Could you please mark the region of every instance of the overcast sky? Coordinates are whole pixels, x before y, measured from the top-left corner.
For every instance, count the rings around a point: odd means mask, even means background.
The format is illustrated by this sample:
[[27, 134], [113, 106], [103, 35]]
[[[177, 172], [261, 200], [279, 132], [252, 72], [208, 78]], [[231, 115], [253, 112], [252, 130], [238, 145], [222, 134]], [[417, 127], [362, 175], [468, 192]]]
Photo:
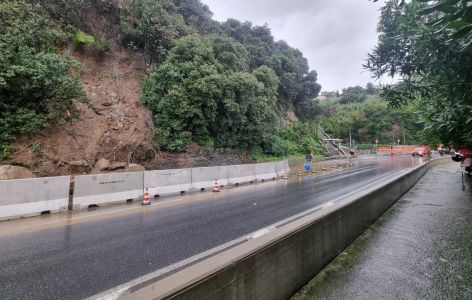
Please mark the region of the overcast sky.
[[376, 25], [378, 21], [380, 4], [365, 0], [224, 0], [202, 0], [202, 2], [208, 4], [216, 20], [223, 21], [229, 18], [233, 18], [243, 21], [250, 21], [255, 25], [268, 24], [277, 40], [281, 39], [287, 41], [291, 46], [300, 49], [309, 62], [310, 68], [318, 71], [318, 79], [323, 91], [340, 90], [345, 87], [358, 85], [365, 86], [367, 82], [374, 82], [369, 73], [362, 69], [362, 65], [365, 61], [367, 54], [375, 45], [377, 41]]

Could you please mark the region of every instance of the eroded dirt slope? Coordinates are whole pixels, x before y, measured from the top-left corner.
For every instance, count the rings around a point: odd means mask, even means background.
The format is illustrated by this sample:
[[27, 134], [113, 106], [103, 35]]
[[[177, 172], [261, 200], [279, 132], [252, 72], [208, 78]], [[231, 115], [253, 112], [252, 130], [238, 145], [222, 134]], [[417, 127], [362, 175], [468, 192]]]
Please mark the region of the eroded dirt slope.
[[91, 55], [83, 50], [74, 50], [74, 56], [80, 63], [80, 74], [83, 87], [88, 99], [88, 103], [76, 103], [80, 118], [69, 121], [61, 121], [36, 134], [22, 136], [12, 145], [16, 151], [11, 158], [11, 162], [26, 166], [37, 172], [39, 176], [86, 172], [99, 158], [106, 158], [111, 161], [137, 162], [147, 149], [151, 149], [153, 126], [151, 113], [139, 101], [142, 81], [144, 74], [142, 59], [124, 49], [118, 49], [107, 55]]

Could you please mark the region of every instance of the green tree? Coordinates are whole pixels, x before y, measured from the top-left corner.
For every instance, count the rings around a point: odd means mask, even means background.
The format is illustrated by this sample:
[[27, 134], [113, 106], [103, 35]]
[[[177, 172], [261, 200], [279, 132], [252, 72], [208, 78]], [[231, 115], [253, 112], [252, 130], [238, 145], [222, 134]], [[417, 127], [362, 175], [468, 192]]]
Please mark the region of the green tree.
[[153, 70], [145, 80], [142, 101], [152, 109], [157, 124], [156, 141], [164, 150], [183, 151], [191, 140], [205, 146], [217, 145], [218, 147], [248, 149], [258, 145], [266, 128], [272, 128], [275, 123], [275, 113], [274, 108], [277, 95], [278, 78], [270, 68], [261, 67], [251, 72], [247, 66], [248, 54], [243, 45], [227, 37], [215, 36], [188, 36], [181, 39], [172, 50], [164, 63]]
[[194, 31], [191, 27], [187, 26], [182, 15], [178, 13], [178, 9], [175, 5], [172, 0], [164, 0], [160, 1], [148, 0], [133, 0], [129, 6], [125, 6], [122, 10], [121, 23], [121, 27], [123, 43], [128, 46], [143, 50], [149, 65], [163, 61], [167, 55], [168, 51], [172, 49], [175, 40]]
[[472, 91], [471, 77], [472, 71], [472, 57], [469, 52], [470, 26], [470, 6], [467, 1], [415, 1], [407, 2], [390, 0], [383, 6], [378, 27], [379, 35], [379, 43], [369, 55], [367, 63], [365, 67], [378, 77], [386, 75], [402, 77], [402, 81], [395, 85], [383, 87], [382, 96], [394, 105], [401, 105], [415, 99], [422, 101], [422, 111], [426, 120], [427, 135], [440, 138], [444, 144], [453, 144], [457, 147], [464, 145], [472, 146], [472, 114], [470, 95]]
[[72, 116], [74, 112], [73, 100], [82, 96], [80, 84], [77, 78], [70, 75], [70, 71], [77, 66], [73, 59], [59, 55], [55, 46], [64, 39], [63, 35], [52, 28], [37, 6], [33, 6], [25, 1], [5, 1], [0, 4], [0, 124], [1, 131], [0, 136], [0, 157], [9, 153], [7, 143], [18, 134], [29, 133], [45, 127], [48, 122], [64, 117]]
[[321, 86], [317, 82], [317, 75], [316, 71], [310, 71], [307, 60], [300, 51], [289, 46], [286, 42], [282, 41], [275, 42], [270, 29], [266, 24], [262, 26], [254, 26], [249, 22], [240, 23], [238, 20], [230, 19], [222, 24], [222, 33], [223, 33], [243, 44], [249, 55], [248, 67], [253, 70], [261, 66], [267, 66], [274, 70], [280, 81], [277, 103], [279, 110], [294, 110], [299, 118], [303, 120], [309, 120], [313, 118], [315, 111], [313, 105], [313, 101], [321, 90]]
[[202, 3], [200, 0], [172, 0], [177, 8], [177, 12], [182, 15], [184, 19], [186, 24], [198, 30], [198, 32], [205, 34], [214, 33], [218, 30], [218, 22], [212, 19], [213, 14], [207, 5]]
[[361, 102], [367, 98], [366, 91], [360, 86], [357, 86], [353, 87], [349, 87], [342, 90], [342, 94], [339, 99], [340, 103], [344, 104], [348, 103]]
[[381, 100], [379, 95], [369, 95], [363, 102], [341, 103], [335, 99], [322, 101], [317, 103], [320, 112], [317, 118], [322, 126], [331, 134], [344, 140], [349, 140], [350, 132], [353, 139], [362, 144], [373, 144], [376, 139], [381, 143], [388, 144], [392, 143], [392, 136], [403, 141], [403, 136], [408, 144], [418, 144], [423, 143], [423, 138], [420, 133], [424, 127], [421, 121], [421, 117], [417, 112], [419, 103], [413, 102], [403, 106], [396, 108], [389, 106], [387, 101]]

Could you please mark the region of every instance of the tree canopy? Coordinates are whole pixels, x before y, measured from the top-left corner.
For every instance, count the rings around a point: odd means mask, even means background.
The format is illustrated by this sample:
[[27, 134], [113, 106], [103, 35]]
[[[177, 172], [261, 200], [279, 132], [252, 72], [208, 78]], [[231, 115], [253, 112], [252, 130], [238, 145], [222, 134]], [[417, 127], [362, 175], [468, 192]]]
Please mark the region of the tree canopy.
[[[124, 42], [145, 50], [155, 66], [145, 80], [142, 101], [153, 110], [157, 127], [156, 140], [161, 148], [173, 151], [183, 151], [191, 140], [203, 145], [213, 145], [226, 148], [253, 148], [262, 145], [262, 137], [278, 126], [277, 117], [292, 109], [301, 121], [311, 121], [316, 115], [314, 100], [322, 88], [317, 82], [317, 72], [309, 69], [308, 63], [300, 51], [291, 47], [285, 41], [275, 41], [268, 26], [254, 26], [249, 22], [242, 22], [232, 19], [219, 23], [211, 20], [211, 11], [199, 1], [171, 1], [157, 2], [148, 0], [135, 0], [130, 8], [125, 11], [123, 20]], [[161, 24], [167, 19], [174, 23], [173, 29], [179, 32], [168, 32], [168, 24]]]
[[[236, 149], [257, 149], [266, 154], [282, 153], [293, 154], [318, 146], [316, 128], [311, 122], [318, 112], [314, 102], [321, 88], [317, 81], [317, 72], [311, 69], [302, 52], [283, 41], [275, 41], [268, 25], [258, 26], [232, 19], [221, 23], [213, 20], [210, 8], [199, 0], [135, 0], [122, 2], [82, 0], [77, 1], [55, 0], [3, 1], [0, 5], [0, 32], [2, 36], [0, 43], [0, 124], [2, 128], [0, 143], [4, 150], [7, 142], [19, 134], [43, 128], [50, 121], [73, 114], [73, 99], [82, 96], [79, 81], [74, 75], [75, 60], [61, 54], [61, 49], [73, 41], [76, 45], [91, 44], [103, 54], [115, 48], [112, 44], [118, 42], [133, 51], [144, 53], [146, 75], [142, 92], [142, 102], [152, 110], [156, 127], [156, 145], [162, 149], [173, 151], [183, 151], [191, 141], [203, 146]], [[91, 15], [105, 17], [111, 28], [109, 33], [101, 32], [86, 20]], [[298, 124], [296, 120], [285, 120], [292, 110], [303, 124]], [[295, 124], [293, 129], [281, 129], [282, 124]], [[309, 135], [306, 143], [299, 140], [301, 134]], [[282, 138], [291, 138], [288, 142]]]
[[250, 148], [260, 143], [265, 129], [273, 127], [275, 123], [274, 109], [277, 93], [278, 79], [273, 69], [263, 66], [251, 71], [248, 66], [248, 53], [241, 44], [228, 37], [216, 36], [203, 36], [193, 35], [181, 39], [171, 51], [166, 61], [154, 69], [146, 79], [142, 99], [154, 112], [156, 123], [159, 127], [156, 138], [164, 149], [175, 151], [183, 151], [191, 140], [203, 145], [211, 146], [215, 144], [224, 148]]
[[72, 101], [82, 95], [80, 84], [77, 78], [70, 75], [70, 70], [76, 67], [75, 60], [59, 55], [55, 46], [65, 38], [59, 31], [52, 28], [47, 19], [43, 17], [39, 8], [24, 1], [5, 1], [0, 3], [0, 18], [1, 22], [0, 31], [0, 109], [0, 158], [8, 154], [8, 142], [20, 133], [29, 133], [45, 127], [47, 123], [65, 116], [71, 116], [74, 111], [74, 106]]
[[470, 54], [471, 22], [472, 11], [467, 1], [453, 0], [449, 1], [430, 1], [418, 0], [409, 2], [390, 0], [382, 8], [380, 21], [378, 26], [379, 38], [379, 43], [369, 55], [366, 66], [375, 76], [380, 77], [385, 75], [402, 77], [402, 81], [397, 84], [384, 87], [381, 95], [393, 105], [401, 105], [415, 99], [420, 100], [427, 125], [426, 130], [446, 144], [452, 144], [457, 147], [464, 146], [472, 146], [472, 120], [471, 99], [470, 95], [472, 91], [472, 55]]
[[417, 112], [419, 108], [419, 104], [415, 102], [410, 103], [401, 107], [393, 108], [389, 106], [387, 101], [380, 99], [379, 94], [367, 94], [368, 89], [362, 91], [364, 100], [360, 102], [343, 102], [343, 94], [338, 98], [333, 98], [316, 102], [319, 112], [317, 119], [322, 127], [329, 133], [338, 138], [348, 141], [351, 134], [353, 140], [360, 144], [374, 144], [375, 140], [382, 144], [392, 144], [394, 139], [396, 144], [398, 139], [409, 144], [420, 144], [427, 142], [427, 138], [421, 132], [424, 127], [420, 116]]

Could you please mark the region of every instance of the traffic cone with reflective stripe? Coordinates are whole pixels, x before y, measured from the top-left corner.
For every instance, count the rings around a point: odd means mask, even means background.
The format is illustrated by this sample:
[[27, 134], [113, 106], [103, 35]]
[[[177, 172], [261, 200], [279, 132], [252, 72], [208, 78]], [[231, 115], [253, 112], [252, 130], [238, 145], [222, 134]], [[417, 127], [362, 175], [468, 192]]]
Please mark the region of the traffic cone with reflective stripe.
[[217, 180], [216, 178], [214, 184], [213, 188], [213, 192], [220, 192], [220, 187], [217, 181]]
[[284, 171], [282, 177], [282, 179], [288, 179], [288, 176], [286, 171]]
[[148, 206], [151, 205], [150, 198], [148, 190], [148, 188], [146, 188], [144, 193], [142, 205], [144, 206]]

